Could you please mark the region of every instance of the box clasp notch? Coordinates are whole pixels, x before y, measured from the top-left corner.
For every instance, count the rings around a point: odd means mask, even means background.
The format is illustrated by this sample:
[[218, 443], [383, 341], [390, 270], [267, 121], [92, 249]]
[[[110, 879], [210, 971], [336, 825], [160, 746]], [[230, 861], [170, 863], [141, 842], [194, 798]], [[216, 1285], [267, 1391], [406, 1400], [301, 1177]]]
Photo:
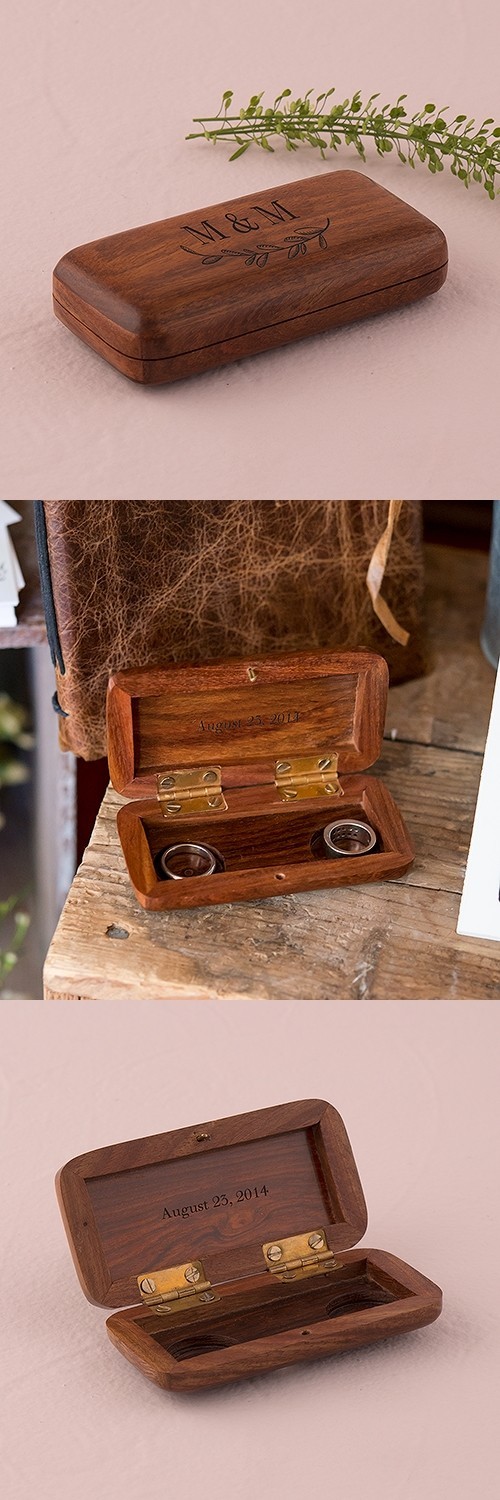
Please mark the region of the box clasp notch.
[[344, 794], [338, 778], [338, 755], [335, 751], [318, 756], [280, 757], [275, 764], [275, 784], [283, 801], [291, 801], [302, 798], [330, 795], [340, 797]]
[[266, 1242], [262, 1247], [267, 1269], [281, 1280], [291, 1280], [303, 1278], [335, 1268], [337, 1264], [333, 1252], [329, 1247], [324, 1229], [320, 1228], [284, 1239]]
[[211, 1283], [206, 1276], [203, 1264], [200, 1260], [192, 1260], [181, 1265], [141, 1274], [136, 1278], [141, 1298], [146, 1305], [154, 1309], [159, 1314], [168, 1313], [191, 1307], [197, 1307], [209, 1304], [220, 1299], [213, 1289]]
[[160, 772], [157, 777], [157, 796], [164, 817], [177, 817], [182, 814], [198, 813], [207, 814], [217, 811], [227, 810], [227, 803], [222, 790], [222, 772], [220, 766], [211, 765], [199, 767]]

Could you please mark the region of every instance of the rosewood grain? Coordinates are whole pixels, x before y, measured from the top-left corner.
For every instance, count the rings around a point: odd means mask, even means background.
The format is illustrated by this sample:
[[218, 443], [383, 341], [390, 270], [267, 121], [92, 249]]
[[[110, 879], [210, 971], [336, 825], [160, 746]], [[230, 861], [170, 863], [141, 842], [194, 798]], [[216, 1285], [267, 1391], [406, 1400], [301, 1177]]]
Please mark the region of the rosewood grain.
[[[77, 1272], [88, 1299], [118, 1309], [106, 1322], [111, 1342], [148, 1377], [162, 1387], [189, 1391], [344, 1351], [423, 1326], [440, 1316], [441, 1289], [387, 1251], [350, 1249], [366, 1230], [366, 1206], [350, 1143], [338, 1112], [322, 1100], [301, 1101], [96, 1150], [70, 1161], [57, 1176], [57, 1194]], [[215, 1300], [165, 1313], [138, 1303], [137, 1275], [200, 1257]], [[262, 1243], [321, 1227], [336, 1260], [308, 1277], [280, 1281], [268, 1271], [262, 1250]]]
[[264, 1304], [261, 1292], [236, 1297], [228, 1296], [228, 1305], [216, 1304], [217, 1309], [188, 1322], [178, 1315], [159, 1328], [159, 1319], [144, 1318], [144, 1308], [131, 1308], [111, 1316], [105, 1326], [115, 1348], [161, 1388], [186, 1392], [223, 1384], [294, 1364], [329, 1357], [415, 1330], [437, 1320], [442, 1308], [441, 1289], [400, 1259], [386, 1252], [366, 1250], [362, 1256], [356, 1250], [338, 1256], [338, 1270], [315, 1277], [306, 1292], [304, 1283], [296, 1282], [286, 1299], [272, 1286]]
[[[298, 891], [370, 882], [405, 874], [413, 860], [413, 849], [398, 808], [382, 782], [363, 774], [380, 753], [386, 707], [388, 675], [386, 662], [375, 654], [317, 652], [221, 662], [197, 667], [182, 665], [122, 672], [111, 679], [108, 692], [108, 750], [112, 785], [131, 800], [118, 811], [117, 826], [131, 882], [140, 904], [150, 910], [166, 910], [262, 898]], [[189, 812], [167, 817], [155, 796], [159, 772], [213, 764], [221, 767], [226, 809], [205, 814]], [[339, 792], [284, 802], [276, 785], [276, 764], [280, 759], [308, 755], [321, 757], [338, 756]], [[346, 862], [318, 857], [316, 843], [323, 827], [335, 816], [358, 817], [369, 822], [377, 831], [377, 851]], [[169, 881], [158, 874], [158, 856], [170, 844], [186, 841], [208, 844], [220, 853], [226, 867], [200, 879]]]
[[[274, 1236], [302, 1232], [304, 1213], [330, 1226], [329, 1241], [333, 1249], [349, 1248], [364, 1232], [367, 1222], [365, 1201], [347, 1133], [338, 1112], [322, 1100], [310, 1100], [291, 1103], [97, 1150], [70, 1161], [57, 1176], [57, 1193], [75, 1263], [86, 1297], [98, 1304], [116, 1308], [137, 1300], [137, 1275], [160, 1263], [178, 1264], [194, 1255], [193, 1240], [201, 1246], [208, 1276], [215, 1281], [231, 1281], [235, 1276], [260, 1274], [264, 1267], [261, 1244]], [[227, 1191], [229, 1172], [236, 1199], [231, 1206], [181, 1218], [164, 1216], [164, 1207], [185, 1205]], [[269, 1193], [238, 1206], [237, 1191], [261, 1182], [253, 1181], [264, 1173]]]
[[349, 171], [335, 171], [134, 229], [73, 249], [56, 265], [53, 278], [53, 305], [56, 316], [93, 349], [131, 379], [150, 384], [166, 383], [376, 313], [408, 304], [437, 290], [445, 281], [448, 255], [445, 237], [437, 226], [363, 174]]

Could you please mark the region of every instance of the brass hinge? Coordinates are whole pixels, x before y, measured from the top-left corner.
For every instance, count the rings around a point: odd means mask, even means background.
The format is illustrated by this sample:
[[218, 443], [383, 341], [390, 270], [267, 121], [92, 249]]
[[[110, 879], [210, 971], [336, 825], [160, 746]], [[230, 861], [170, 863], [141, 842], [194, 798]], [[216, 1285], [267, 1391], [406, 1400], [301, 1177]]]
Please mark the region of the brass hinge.
[[222, 774], [220, 766], [205, 766], [194, 768], [182, 769], [159, 773], [157, 777], [157, 795], [164, 817], [174, 817], [184, 813], [209, 813], [213, 811], [227, 810], [227, 804], [222, 791], [221, 780]]
[[333, 1253], [328, 1246], [325, 1231], [320, 1228], [295, 1236], [281, 1240], [276, 1240], [265, 1243], [262, 1248], [268, 1270], [277, 1275], [279, 1279], [290, 1280], [315, 1274], [321, 1271], [335, 1268], [336, 1262]]
[[334, 752], [318, 756], [305, 756], [281, 758], [275, 762], [275, 783], [283, 800], [290, 801], [295, 799], [329, 795], [342, 796], [343, 790], [339, 782], [337, 773], [338, 765], [338, 754]]
[[136, 1278], [142, 1300], [160, 1314], [179, 1310], [179, 1303], [185, 1308], [207, 1304], [219, 1299], [206, 1276], [202, 1262], [196, 1259], [181, 1265], [144, 1273]]

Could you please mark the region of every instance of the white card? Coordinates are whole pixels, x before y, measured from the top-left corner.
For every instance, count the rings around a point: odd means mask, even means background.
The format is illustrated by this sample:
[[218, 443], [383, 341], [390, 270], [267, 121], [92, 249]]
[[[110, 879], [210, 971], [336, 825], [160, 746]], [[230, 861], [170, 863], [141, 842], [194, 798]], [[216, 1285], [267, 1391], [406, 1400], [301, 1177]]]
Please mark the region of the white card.
[[0, 500], [0, 531], [4, 526], [8, 526], [21, 520], [21, 516], [5, 501]]
[[10, 538], [6, 527], [0, 526], [0, 604], [18, 604], [19, 592]]
[[457, 932], [462, 935], [500, 941], [500, 667], [497, 675], [472, 834], [457, 927]]
[[25, 585], [25, 581], [12, 539], [9, 534], [9, 540], [11, 552], [13, 569], [17, 587], [19, 592]]
[[18, 514], [6, 501], [0, 501], [0, 628], [11, 628], [17, 625], [16, 608], [19, 601], [19, 592], [25, 582], [8, 527], [22, 519]]
[[12, 628], [17, 626], [17, 620], [15, 606], [7, 604], [0, 604], [0, 628]]

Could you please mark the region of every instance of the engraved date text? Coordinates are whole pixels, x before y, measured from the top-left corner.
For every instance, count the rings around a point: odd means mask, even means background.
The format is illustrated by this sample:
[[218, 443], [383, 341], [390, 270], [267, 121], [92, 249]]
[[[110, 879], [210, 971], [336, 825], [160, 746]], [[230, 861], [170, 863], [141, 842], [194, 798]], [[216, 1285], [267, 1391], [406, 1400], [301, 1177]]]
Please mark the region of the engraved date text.
[[261, 1197], [266, 1197], [270, 1194], [266, 1184], [259, 1186], [237, 1188], [230, 1197], [226, 1192], [215, 1194], [196, 1203], [192, 1203], [179, 1206], [163, 1207], [163, 1219], [181, 1218], [185, 1219], [192, 1215], [214, 1210], [234, 1207]]

